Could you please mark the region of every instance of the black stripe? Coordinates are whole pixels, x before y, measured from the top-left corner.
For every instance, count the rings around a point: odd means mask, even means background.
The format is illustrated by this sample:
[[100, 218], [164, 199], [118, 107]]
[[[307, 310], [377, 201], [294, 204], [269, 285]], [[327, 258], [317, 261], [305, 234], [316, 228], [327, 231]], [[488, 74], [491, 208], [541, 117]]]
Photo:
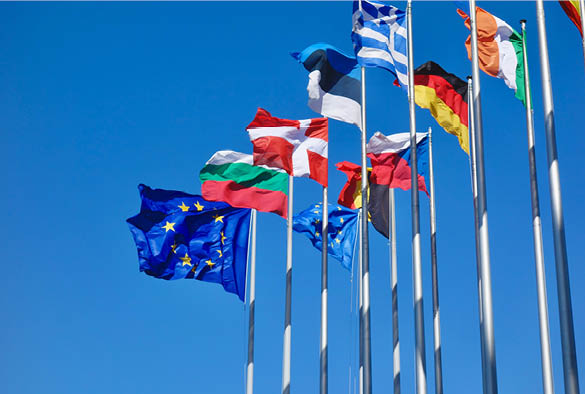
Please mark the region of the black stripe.
[[386, 238], [389, 238], [389, 190], [388, 185], [369, 184], [370, 190], [368, 204], [368, 210], [371, 216], [371, 221], [375, 229]]
[[433, 75], [438, 76], [442, 78], [448, 82], [453, 88], [463, 99], [468, 104], [468, 83], [453, 74], [446, 72], [441, 66], [434, 62], [429, 61], [419, 66], [415, 71], [415, 76], [424, 75]]
[[361, 104], [361, 82], [358, 80], [336, 70], [329, 62], [325, 50], [316, 50], [305, 60], [303, 64], [306, 69], [310, 72], [318, 69], [321, 73], [321, 79], [319, 83], [322, 90], [326, 92], [334, 95], [347, 97]]

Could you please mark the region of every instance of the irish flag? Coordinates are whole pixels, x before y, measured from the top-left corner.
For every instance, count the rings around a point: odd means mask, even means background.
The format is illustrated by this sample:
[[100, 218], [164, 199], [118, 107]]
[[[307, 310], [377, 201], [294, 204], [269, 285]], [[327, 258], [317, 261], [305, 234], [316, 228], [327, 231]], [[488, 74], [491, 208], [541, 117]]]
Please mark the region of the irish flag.
[[281, 169], [253, 165], [253, 156], [233, 151], [224, 150], [216, 152], [209, 160], [200, 172], [200, 179], [202, 183], [202, 197], [209, 201], [223, 201], [234, 207], [255, 209], [265, 212], [272, 212], [286, 218], [287, 212], [288, 175]]
[[582, 24], [581, 20], [582, 16], [582, 11], [580, 10], [580, 6], [579, 1], [571, 0], [573, 1], [559, 1], [561, 6], [567, 15], [580, 31], [582, 38], [584, 33], [582, 29]]
[[[525, 73], [523, 59], [522, 36], [515, 31], [512, 27], [502, 20], [480, 8], [476, 6], [476, 12], [478, 43], [479, 66], [486, 73], [491, 76], [503, 79], [507, 86], [515, 91], [516, 97], [525, 104], [525, 99], [524, 79]], [[457, 10], [459, 14], [465, 21], [466, 28], [470, 29], [470, 20], [467, 14], [461, 10]], [[471, 60], [471, 34], [467, 39], [465, 44], [467, 49], [469, 59]]]

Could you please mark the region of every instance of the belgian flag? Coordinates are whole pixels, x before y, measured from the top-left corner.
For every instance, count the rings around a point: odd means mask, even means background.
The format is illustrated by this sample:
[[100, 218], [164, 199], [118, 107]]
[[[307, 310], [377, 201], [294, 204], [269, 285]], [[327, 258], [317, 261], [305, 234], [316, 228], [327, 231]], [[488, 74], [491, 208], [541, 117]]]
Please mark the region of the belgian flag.
[[430, 61], [418, 67], [415, 71], [414, 79], [415, 87], [415, 103], [421, 107], [429, 109], [432, 115], [439, 124], [448, 132], [458, 137], [459, 143], [462, 149], [469, 155], [468, 106], [468, 87], [467, 83], [453, 74], [448, 73], [440, 66], [436, 63]]

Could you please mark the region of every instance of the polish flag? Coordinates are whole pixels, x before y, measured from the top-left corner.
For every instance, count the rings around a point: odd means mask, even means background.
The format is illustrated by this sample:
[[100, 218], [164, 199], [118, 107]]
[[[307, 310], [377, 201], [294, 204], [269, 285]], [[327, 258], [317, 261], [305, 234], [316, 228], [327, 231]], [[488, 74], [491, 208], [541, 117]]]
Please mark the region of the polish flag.
[[[405, 190], [411, 189], [411, 158], [410, 133], [400, 133], [386, 136], [379, 132], [376, 132], [367, 144], [367, 155], [370, 159], [372, 164], [372, 173], [370, 177], [371, 184], [387, 185], [391, 188], [399, 188]], [[426, 171], [427, 163], [427, 133], [417, 133], [416, 137], [417, 143], [417, 153], [418, 186], [419, 190], [428, 193], [426, 188], [424, 176]]]
[[297, 177], [309, 177], [327, 188], [328, 172], [328, 118], [319, 118], [300, 120], [292, 120], [275, 118], [266, 110], [259, 108], [254, 119], [247, 127], [250, 139], [254, 146], [253, 151], [254, 165], [265, 165], [283, 169], [290, 175]]

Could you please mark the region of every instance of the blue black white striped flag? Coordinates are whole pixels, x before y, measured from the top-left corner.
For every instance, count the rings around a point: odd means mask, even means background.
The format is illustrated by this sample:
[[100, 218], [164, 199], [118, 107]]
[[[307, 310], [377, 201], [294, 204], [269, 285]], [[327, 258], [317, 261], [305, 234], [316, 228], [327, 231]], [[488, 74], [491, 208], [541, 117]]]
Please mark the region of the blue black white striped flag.
[[395, 75], [404, 91], [407, 91], [408, 82], [407, 41], [407, 23], [405, 11], [378, 1], [366, 0], [361, 1], [362, 10], [359, 9], [360, 0], [353, 3], [353, 24], [352, 39], [357, 60], [360, 65], [366, 67], [382, 67]]

